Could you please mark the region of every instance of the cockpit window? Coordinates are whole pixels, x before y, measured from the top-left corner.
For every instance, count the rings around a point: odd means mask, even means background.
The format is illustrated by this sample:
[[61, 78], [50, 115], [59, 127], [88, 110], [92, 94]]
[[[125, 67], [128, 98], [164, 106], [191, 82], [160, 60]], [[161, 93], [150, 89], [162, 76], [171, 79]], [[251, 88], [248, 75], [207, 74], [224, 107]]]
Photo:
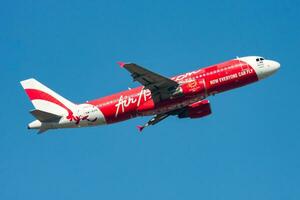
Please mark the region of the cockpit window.
[[263, 61], [265, 59], [261, 57], [260, 58], [256, 58], [257, 63], [259, 61]]

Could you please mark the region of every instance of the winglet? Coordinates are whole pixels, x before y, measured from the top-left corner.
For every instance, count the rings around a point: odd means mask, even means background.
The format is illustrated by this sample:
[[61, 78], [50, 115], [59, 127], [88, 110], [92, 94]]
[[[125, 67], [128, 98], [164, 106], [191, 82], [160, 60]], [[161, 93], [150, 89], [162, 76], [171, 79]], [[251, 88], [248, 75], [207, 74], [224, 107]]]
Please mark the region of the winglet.
[[140, 133], [141, 131], [142, 133], [142, 131], [144, 128], [144, 126], [137, 126], [137, 127]]
[[117, 62], [120, 66], [122, 69], [124, 67], [125, 63], [123, 62]]

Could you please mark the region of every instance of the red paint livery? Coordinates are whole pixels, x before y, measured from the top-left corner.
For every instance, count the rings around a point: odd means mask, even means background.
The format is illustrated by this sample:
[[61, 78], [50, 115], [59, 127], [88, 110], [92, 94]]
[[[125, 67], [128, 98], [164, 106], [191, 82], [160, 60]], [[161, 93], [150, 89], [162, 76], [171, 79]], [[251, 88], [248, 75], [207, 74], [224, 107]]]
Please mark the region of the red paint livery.
[[110, 96], [87, 102], [88, 103], [98, 107], [103, 113], [106, 119], [107, 123], [112, 123], [121, 121], [138, 116], [151, 115], [163, 113], [182, 107], [180, 104], [188, 105], [203, 99], [210, 95], [211, 95], [235, 88], [257, 81], [258, 79], [257, 75], [250, 65], [242, 61], [236, 60], [233, 60], [216, 65], [210, 66], [201, 70], [186, 74], [177, 76], [172, 78], [174, 80], [182, 83], [180, 86], [182, 93], [177, 96], [177, 98], [165, 100], [155, 104], [150, 94], [152, 92], [143, 90], [143, 87], [139, 87]]
[[[255, 56], [249, 56], [235, 59], [194, 71], [176, 76], [170, 79], [150, 71], [135, 64], [119, 63], [121, 67], [129, 71], [134, 80], [140, 82], [143, 86], [118, 93], [113, 95], [90, 101], [77, 105], [70, 102], [57, 94], [45, 86], [33, 79], [29, 79], [21, 82], [21, 83], [36, 109], [33, 115], [38, 119], [27, 126], [38, 129], [42, 132], [49, 129], [58, 128], [89, 126], [115, 123], [139, 116], [155, 115], [152, 119], [143, 126], [137, 127], [141, 130], [149, 125], [153, 125], [171, 115], [176, 115], [180, 118], [199, 118], [211, 114], [211, 108], [208, 100], [203, 100], [209, 96], [252, 83], [271, 75], [279, 68], [280, 64], [274, 61]], [[56, 116], [56, 122], [49, 120]]]

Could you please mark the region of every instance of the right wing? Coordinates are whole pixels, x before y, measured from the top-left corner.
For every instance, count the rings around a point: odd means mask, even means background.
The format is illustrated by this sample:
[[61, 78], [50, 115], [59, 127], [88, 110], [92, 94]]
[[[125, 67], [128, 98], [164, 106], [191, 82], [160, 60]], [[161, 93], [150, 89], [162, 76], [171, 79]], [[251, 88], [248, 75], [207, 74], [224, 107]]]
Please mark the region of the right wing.
[[171, 97], [178, 86], [179, 84], [176, 82], [170, 79], [151, 71], [144, 68], [136, 64], [132, 63], [127, 64], [123, 63], [119, 63], [121, 67], [125, 68], [126, 70], [130, 72], [132, 77], [134, 81], [137, 81], [146, 87], [143, 88], [151, 90], [152, 99], [153, 99], [155, 103], [157, 103], [163, 100], [167, 99]]

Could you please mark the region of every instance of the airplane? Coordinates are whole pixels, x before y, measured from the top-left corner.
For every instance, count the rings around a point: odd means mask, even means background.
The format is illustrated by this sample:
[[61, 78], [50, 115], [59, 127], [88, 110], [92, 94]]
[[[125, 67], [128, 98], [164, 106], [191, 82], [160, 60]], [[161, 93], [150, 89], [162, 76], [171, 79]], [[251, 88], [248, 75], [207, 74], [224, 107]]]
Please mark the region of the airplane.
[[87, 127], [91, 126], [111, 124], [141, 116], [153, 116], [148, 122], [141, 126], [136, 126], [140, 131], [149, 126], [154, 125], [170, 116], [176, 116], [179, 118], [190, 118], [192, 119], [205, 117], [212, 113], [210, 103], [206, 98], [210, 96], [246, 85], [266, 78], [275, 73], [280, 67], [280, 63], [272, 60], [267, 60], [260, 56], [247, 56], [234, 59], [182, 74], [169, 78], [149, 70], [136, 64], [119, 62], [120, 67], [126, 69], [131, 75], [134, 81], [139, 82], [142, 86], [117, 93], [112, 95], [78, 104], [76, 104], [66, 99], [33, 78], [28, 79], [20, 82], [22, 86], [27, 94], [35, 109], [29, 112], [37, 119], [28, 124], [28, 129], [39, 129], [38, 133], [42, 133], [50, 129]]

